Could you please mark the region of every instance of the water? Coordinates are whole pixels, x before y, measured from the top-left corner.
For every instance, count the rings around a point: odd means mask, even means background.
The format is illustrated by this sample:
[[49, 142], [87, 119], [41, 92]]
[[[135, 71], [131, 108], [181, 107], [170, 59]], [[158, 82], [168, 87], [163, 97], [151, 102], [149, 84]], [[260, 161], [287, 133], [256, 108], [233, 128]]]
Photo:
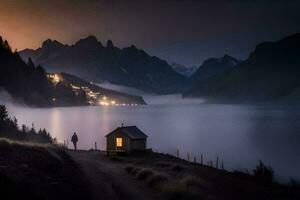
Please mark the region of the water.
[[270, 165], [275, 169], [276, 177], [280, 180], [286, 181], [291, 177], [300, 179], [300, 111], [300, 107], [276, 106], [251, 106], [229, 105], [211, 105], [189, 101], [185, 103], [157, 104], [145, 106], [119, 107], [72, 107], [43, 109], [9, 106], [9, 110], [12, 116], [16, 116], [20, 124], [26, 124], [30, 127], [33, 122], [36, 128], [46, 128], [59, 142], [68, 141], [75, 130], [79, 137], [79, 148], [88, 149], [93, 147], [96, 140], [100, 149], [105, 149], [105, 135], [123, 123], [127, 125], [136, 125], [149, 136], [148, 141], [148, 147], [161, 152], [175, 154], [178, 148], [181, 156], [186, 159], [188, 152], [192, 160], [195, 155], [198, 161], [203, 153], [205, 164], [208, 159], [215, 162], [217, 155], [223, 163], [226, 169], [232, 170], [236, 169], [240, 170], [253, 169], [259, 159]]

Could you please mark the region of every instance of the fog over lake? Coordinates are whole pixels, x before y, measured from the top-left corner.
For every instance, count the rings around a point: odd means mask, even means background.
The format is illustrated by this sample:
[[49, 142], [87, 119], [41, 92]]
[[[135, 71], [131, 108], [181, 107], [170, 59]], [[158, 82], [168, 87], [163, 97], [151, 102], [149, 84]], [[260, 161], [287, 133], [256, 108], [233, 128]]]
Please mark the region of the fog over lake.
[[224, 161], [225, 169], [253, 169], [259, 158], [274, 168], [277, 176], [281, 178], [295, 177], [300, 178], [299, 170], [300, 166], [300, 148], [299, 144], [300, 138], [299, 108], [278, 107], [224, 105], [190, 104], [177, 105], [156, 105], [125, 107], [76, 107], [41, 109], [8, 106], [10, 113], [18, 118], [20, 124], [26, 124], [30, 127], [33, 122], [36, 128], [46, 128], [60, 142], [70, 140], [72, 132], [76, 131], [79, 136], [79, 148], [88, 149], [93, 147], [95, 140], [101, 149], [105, 149], [105, 135], [123, 123], [127, 125], [136, 125], [142, 130], [149, 135], [148, 146], [160, 152], [175, 154], [178, 148], [182, 157], [186, 157], [189, 152], [191, 159], [194, 155], [199, 160], [202, 153], [205, 161], [209, 159], [214, 161], [218, 155]]
[[96, 107], [74, 107], [52, 108], [29, 108], [7, 104], [10, 114], [18, 119], [19, 124], [26, 124], [31, 127], [32, 122], [38, 128], [46, 128], [59, 142], [68, 141], [71, 148], [70, 137], [74, 131], [78, 133], [79, 139], [79, 148], [86, 149], [93, 148], [96, 140], [100, 149], [105, 149], [105, 135], [122, 124], [126, 126], [136, 125], [149, 136], [148, 141], [148, 147], [158, 151], [175, 155], [178, 148], [181, 157], [186, 158], [189, 153], [191, 161], [195, 155], [198, 161], [203, 153], [205, 164], [209, 159], [215, 163], [217, 155], [224, 164], [226, 170], [252, 170], [260, 159], [274, 168], [277, 179], [285, 181], [292, 177], [300, 179], [300, 107], [291, 106], [239, 105], [203, 104], [203, 100], [182, 100], [179, 95], [155, 96], [145, 95], [145, 100], [151, 104], [146, 106]]

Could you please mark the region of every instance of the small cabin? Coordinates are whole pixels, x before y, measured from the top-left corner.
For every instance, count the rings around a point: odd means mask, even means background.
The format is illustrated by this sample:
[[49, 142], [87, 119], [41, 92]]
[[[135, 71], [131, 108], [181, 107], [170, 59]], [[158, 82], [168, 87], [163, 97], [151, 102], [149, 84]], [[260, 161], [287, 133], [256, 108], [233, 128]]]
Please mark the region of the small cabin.
[[131, 154], [129, 153], [140, 151], [145, 151], [146, 149], [147, 138], [148, 136], [135, 126], [124, 126], [120, 127], [119, 127], [105, 136], [106, 137], [107, 145], [107, 151], [108, 153], [115, 152], [121, 152]]

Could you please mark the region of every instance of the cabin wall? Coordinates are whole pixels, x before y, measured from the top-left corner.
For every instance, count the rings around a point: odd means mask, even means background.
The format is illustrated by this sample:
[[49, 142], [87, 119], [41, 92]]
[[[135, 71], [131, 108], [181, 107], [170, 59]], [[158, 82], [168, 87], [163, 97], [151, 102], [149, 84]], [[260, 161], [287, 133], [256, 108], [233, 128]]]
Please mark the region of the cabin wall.
[[145, 150], [146, 148], [146, 139], [131, 139], [131, 150]]
[[[131, 144], [130, 143], [130, 139], [127, 137], [118, 133], [117, 133], [109, 135], [106, 139], [107, 141], [107, 151], [121, 151], [130, 152], [131, 147], [130, 149]], [[123, 146], [121, 147], [117, 147], [116, 144], [116, 138], [122, 138], [123, 142]]]
[[[117, 132], [112, 133], [106, 137], [107, 142], [107, 146], [106, 147], [107, 151], [116, 151], [125, 152], [129, 153], [135, 150], [146, 150], [146, 138], [142, 139], [131, 139], [125, 134], [123, 134], [120, 132], [115, 131]], [[116, 140], [116, 138], [122, 138], [123, 144], [123, 146], [121, 147], [117, 147]]]
[[112, 135], [106, 138], [106, 150], [109, 151], [114, 151], [115, 149], [115, 141], [113, 136]]

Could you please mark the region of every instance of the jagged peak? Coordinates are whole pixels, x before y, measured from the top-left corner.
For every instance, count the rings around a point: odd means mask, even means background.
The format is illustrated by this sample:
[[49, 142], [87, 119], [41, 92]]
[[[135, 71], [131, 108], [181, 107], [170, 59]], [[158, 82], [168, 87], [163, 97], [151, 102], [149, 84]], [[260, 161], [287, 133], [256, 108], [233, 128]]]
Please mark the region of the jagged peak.
[[133, 49], [137, 49], [135, 45], [131, 45], [130, 48]]
[[112, 40], [108, 40], [107, 43], [107, 47], [109, 48], [113, 48], [114, 46]]
[[222, 57], [225, 59], [236, 59], [231, 56], [227, 54], [226, 54]]
[[42, 44], [42, 48], [46, 48], [57, 47], [63, 47], [64, 45], [56, 40], [46, 39], [48, 40], [45, 40]]
[[96, 36], [92, 35], [90, 35], [85, 38], [80, 39], [78, 42], [82, 41], [86, 41], [96, 43], [98, 42], [98, 38], [97, 40]]
[[90, 35], [85, 38], [81, 39], [77, 42], [74, 44], [77, 46], [84, 46], [88, 47], [90, 46], [99, 45], [99, 43], [102, 47], [102, 45], [94, 35]]
[[214, 65], [218, 63], [227, 63], [233, 66], [238, 65], [241, 61], [233, 57], [228, 55], [229, 54], [225, 54], [223, 57], [217, 58], [211, 58], [204, 60], [202, 65], [199, 67], [209, 65]]

